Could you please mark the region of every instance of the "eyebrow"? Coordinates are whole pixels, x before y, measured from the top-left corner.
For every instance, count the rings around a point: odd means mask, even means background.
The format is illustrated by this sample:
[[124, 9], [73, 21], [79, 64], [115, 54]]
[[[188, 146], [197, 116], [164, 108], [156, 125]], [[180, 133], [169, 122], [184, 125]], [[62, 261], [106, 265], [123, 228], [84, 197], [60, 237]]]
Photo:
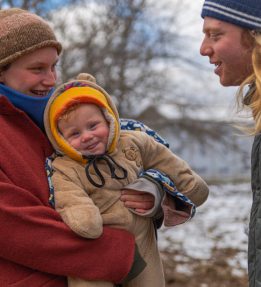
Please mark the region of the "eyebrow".
[[207, 33], [211, 31], [212, 32], [219, 32], [220, 30], [220, 28], [218, 27], [207, 27], [204, 29], [203, 27], [203, 33]]
[[[29, 61], [28, 65], [45, 65], [48, 63], [39, 61], [35, 61], [30, 63]], [[54, 65], [58, 63], [59, 61], [59, 59], [58, 59], [52, 63]]]

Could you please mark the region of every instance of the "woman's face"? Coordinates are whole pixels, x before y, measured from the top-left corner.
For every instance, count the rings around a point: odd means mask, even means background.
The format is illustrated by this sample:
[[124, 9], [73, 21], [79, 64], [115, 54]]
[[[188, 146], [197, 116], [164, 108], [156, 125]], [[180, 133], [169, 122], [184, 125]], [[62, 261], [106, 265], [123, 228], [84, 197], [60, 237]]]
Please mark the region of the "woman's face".
[[202, 42], [200, 50], [201, 55], [209, 57], [209, 62], [215, 66], [214, 73], [220, 77], [220, 83], [224, 86], [235, 86], [239, 85], [253, 72], [251, 55], [252, 57], [253, 42], [244, 40], [243, 36], [246, 31], [239, 27], [231, 24], [208, 17], [205, 17], [204, 21], [203, 30], [205, 36]]
[[7, 86], [24, 94], [31, 96], [37, 97], [41, 97], [45, 96], [49, 93], [50, 89], [54, 87], [57, 78], [56, 71], [56, 65], [58, 61], [58, 54], [56, 48], [52, 47], [46, 47], [37, 50], [26, 55], [24, 55], [19, 58], [14, 62], [5, 70], [0, 73], [0, 82]]

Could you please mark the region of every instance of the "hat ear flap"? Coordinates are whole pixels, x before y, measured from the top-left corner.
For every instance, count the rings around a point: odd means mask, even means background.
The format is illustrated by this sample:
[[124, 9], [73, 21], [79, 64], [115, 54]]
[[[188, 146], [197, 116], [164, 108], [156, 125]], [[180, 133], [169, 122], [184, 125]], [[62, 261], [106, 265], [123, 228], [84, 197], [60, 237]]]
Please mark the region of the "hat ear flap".
[[117, 139], [118, 135], [118, 131], [116, 125], [117, 118], [116, 118], [111, 109], [101, 108], [101, 109], [106, 120], [109, 124], [109, 134], [107, 146], [106, 150], [110, 152], [115, 149], [115, 140]]

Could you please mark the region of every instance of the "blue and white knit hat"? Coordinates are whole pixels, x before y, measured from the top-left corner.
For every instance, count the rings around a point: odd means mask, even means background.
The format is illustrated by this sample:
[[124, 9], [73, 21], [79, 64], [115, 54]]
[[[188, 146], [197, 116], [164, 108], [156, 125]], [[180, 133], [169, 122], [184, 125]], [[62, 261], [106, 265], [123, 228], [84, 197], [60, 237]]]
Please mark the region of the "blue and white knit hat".
[[223, 21], [251, 30], [261, 31], [261, 0], [205, 0], [201, 14], [202, 18], [206, 17], [206, 16], [214, 18]]

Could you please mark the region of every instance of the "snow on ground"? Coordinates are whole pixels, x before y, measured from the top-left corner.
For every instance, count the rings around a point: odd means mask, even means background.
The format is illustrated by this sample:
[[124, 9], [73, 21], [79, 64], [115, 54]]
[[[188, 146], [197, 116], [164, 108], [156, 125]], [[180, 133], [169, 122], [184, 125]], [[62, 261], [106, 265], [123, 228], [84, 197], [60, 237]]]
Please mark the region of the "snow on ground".
[[167, 228], [163, 227], [159, 231], [158, 243], [161, 250], [175, 251], [181, 248], [186, 256], [198, 259], [210, 259], [213, 248], [221, 249], [228, 248], [237, 249], [238, 253], [229, 263], [233, 266], [241, 266], [241, 268], [246, 270], [247, 266], [247, 233], [249, 217], [252, 199], [250, 184], [238, 184], [236, 185], [226, 185], [210, 186], [210, 193], [207, 202], [197, 209], [195, 217], [190, 221], [182, 225], [172, 228]]

